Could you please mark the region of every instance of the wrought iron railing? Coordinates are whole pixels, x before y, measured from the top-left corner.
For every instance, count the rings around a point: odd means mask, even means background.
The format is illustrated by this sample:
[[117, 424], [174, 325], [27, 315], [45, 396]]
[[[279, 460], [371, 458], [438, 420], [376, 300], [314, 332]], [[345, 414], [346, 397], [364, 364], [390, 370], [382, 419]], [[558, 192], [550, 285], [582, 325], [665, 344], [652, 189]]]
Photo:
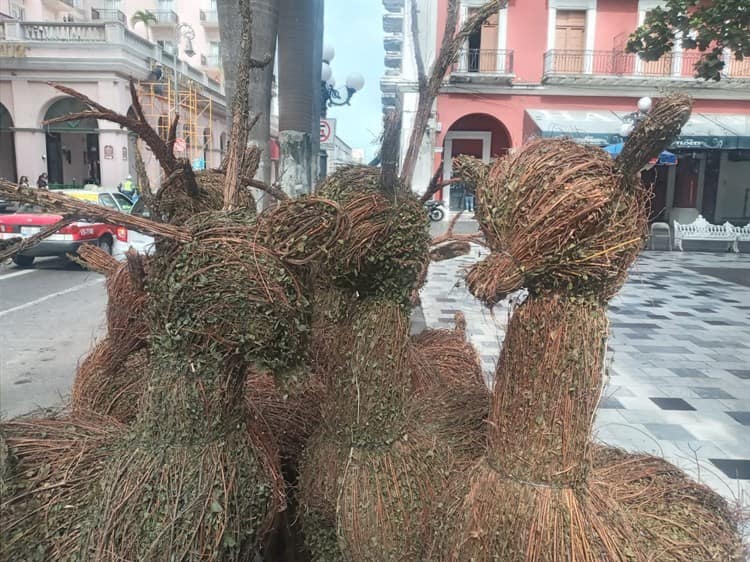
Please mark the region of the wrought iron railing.
[[213, 54], [207, 55], [201, 55], [201, 65], [205, 67], [221, 67], [221, 59], [219, 55]]
[[203, 10], [203, 8], [200, 12], [200, 21], [205, 24], [205, 23], [214, 24], [218, 24], [218, 14], [217, 10]]
[[[692, 78], [695, 73], [695, 64], [701, 59], [701, 54], [694, 52], [675, 52], [666, 54], [656, 61], [648, 61], [641, 59], [637, 54], [618, 51], [552, 50], [544, 54], [544, 76], [587, 75], [659, 78]], [[729, 60], [724, 70], [725, 75], [729, 77], [750, 77], [750, 64], [746, 61], [737, 61]]]
[[470, 49], [466, 49], [459, 52], [453, 71], [459, 73], [500, 74], [513, 74], [513, 50]]
[[149, 13], [151, 13], [155, 16], [157, 24], [174, 24], [179, 23], [179, 16], [175, 11], [171, 10], [153, 10]]
[[91, 19], [94, 21], [115, 21], [127, 26], [127, 17], [122, 11], [114, 9], [91, 8]]

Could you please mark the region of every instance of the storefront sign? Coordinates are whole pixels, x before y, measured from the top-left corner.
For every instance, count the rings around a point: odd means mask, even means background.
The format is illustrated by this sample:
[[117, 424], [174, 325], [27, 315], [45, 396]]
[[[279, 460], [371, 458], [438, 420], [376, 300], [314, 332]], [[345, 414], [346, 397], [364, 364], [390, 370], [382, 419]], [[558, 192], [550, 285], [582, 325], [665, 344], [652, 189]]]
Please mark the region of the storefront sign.
[[712, 149], [735, 148], [726, 145], [724, 138], [712, 137], [687, 137], [679, 136], [670, 146], [670, 148], [681, 149]]

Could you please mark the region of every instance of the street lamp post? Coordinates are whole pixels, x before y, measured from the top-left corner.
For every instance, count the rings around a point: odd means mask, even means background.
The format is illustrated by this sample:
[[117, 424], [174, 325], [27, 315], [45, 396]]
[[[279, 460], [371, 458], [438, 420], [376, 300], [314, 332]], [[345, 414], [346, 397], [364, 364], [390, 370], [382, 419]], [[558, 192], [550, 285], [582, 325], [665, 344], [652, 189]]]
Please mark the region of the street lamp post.
[[178, 78], [179, 50], [180, 43], [183, 38], [186, 40], [185, 55], [191, 57], [196, 55], [192, 45], [192, 41], [195, 37], [195, 32], [191, 25], [185, 23], [181, 23], [175, 26], [174, 57], [174, 106], [175, 114], [179, 114], [179, 101]]
[[624, 116], [624, 122], [621, 127], [620, 132], [620, 136], [627, 138], [634, 130], [646, 117], [652, 106], [652, 101], [650, 97], [641, 97], [637, 103], [637, 111], [631, 113]]
[[[362, 89], [365, 83], [364, 77], [358, 73], [353, 73], [348, 76], [345, 85], [346, 89], [345, 94], [336, 89], [336, 82], [334, 78], [330, 64], [335, 55], [335, 49], [330, 45], [324, 45], [323, 52], [323, 57], [321, 73], [321, 115], [324, 119], [327, 115], [327, 109], [331, 107], [349, 105], [354, 94]], [[327, 151], [321, 149], [320, 154], [320, 162], [319, 169], [321, 178], [325, 177], [327, 173]]]

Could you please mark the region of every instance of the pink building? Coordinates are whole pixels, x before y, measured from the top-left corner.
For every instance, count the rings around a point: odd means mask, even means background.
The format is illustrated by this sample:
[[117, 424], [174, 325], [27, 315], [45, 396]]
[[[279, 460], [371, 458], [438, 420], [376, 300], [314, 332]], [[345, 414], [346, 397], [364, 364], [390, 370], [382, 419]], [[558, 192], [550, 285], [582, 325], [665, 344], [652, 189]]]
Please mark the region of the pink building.
[[[679, 156], [678, 166], [656, 168], [643, 177], [654, 186], [652, 218], [661, 220], [687, 214], [680, 209], [696, 209], [712, 222], [750, 222], [750, 62], [727, 59], [724, 78], [715, 84], [693, 78], [693, 65], [699, 55], [676, 46], [671, 54], [655, 62], [644, 62], [635, 55], [623, 53], [627, 38], [658, 0], [510, 0], [507, 7], [488, 20], [480, 31], [469, 38], [443, 84], [418, 162], [414, 185], [421, 189], [443, 162], [444, 178], [451, 178], [451, 157], [467, 153], [488, 161], [537, 137], [570, 136], [583, 143], [603, 146], [621, 141], [623, 118], [636, 109], [637, 100], [644, 96], [657, 97], [664, 91], [683, 91], [695, 98], [694, 115], [670, 150]], [[392, 105], [398, 95], [403, 103], [405, 131], [409, 131], [416, 105], [416, 72], [410, 28], [409, 0], [383, 0], [387, 75], [381, 81], [384, 106]], [[417, 0], [421, 49], [429, 67], [439, 47], [446, 14], [447, 0]], [[460, 185], [441, 194], [453, 210], [462, 209], [464, 190]], [[462, 23], [484, 0], [462, 0], [460, 11]]]

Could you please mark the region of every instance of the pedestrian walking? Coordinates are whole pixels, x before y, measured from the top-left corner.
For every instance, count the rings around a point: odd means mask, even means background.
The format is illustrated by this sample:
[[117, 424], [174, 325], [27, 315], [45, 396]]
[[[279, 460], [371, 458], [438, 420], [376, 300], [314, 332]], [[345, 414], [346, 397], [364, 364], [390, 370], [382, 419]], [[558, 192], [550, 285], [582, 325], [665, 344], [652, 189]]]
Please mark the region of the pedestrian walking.
[[40, 189], [48, 189], [48, 177], [47, 173], [41, 173], [37, 180], [37, 187]]
[[124, 195], [132, 199], [134, 193], [136, 188], [134, 183], [132, 180], [132, 176], [128, 175], [126, 179], [118, 186], [118, 190]]
[[464, 198], [464, 207], [465, 211], [473, 213], [475, 209], [475, 196], [473, 192], [466, 190]]
[[24, 187], [29, 187], [29, 180], [27, 176], [21, 176], [18, 183], [19, 183], [19, 186]]

